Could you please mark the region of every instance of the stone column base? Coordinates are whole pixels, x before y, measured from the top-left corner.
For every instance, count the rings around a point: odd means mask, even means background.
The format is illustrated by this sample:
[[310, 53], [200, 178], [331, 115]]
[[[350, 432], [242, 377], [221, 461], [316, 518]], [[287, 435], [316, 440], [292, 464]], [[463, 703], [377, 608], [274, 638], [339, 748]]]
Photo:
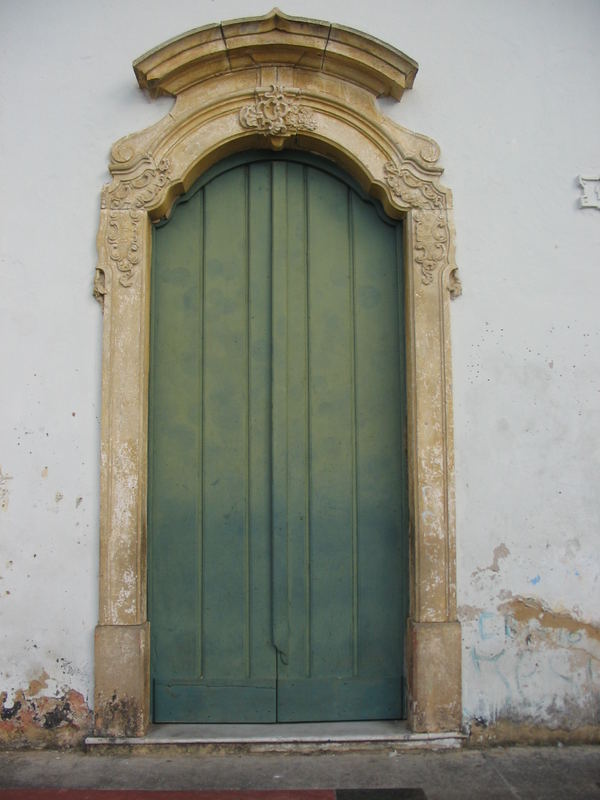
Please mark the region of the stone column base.
[[143, 736], [149, 723], [149, 701], [150, 695], [149, 682], [149, 622], [138, 625], [97, 625], [95, 633], [95, 729], [97, 734], [107, 736]]
[[462, 722], [461, 649], [461, 630], [459, 622], [427, 622], [419, 623], [409, 619], [407, 627], [408, 716], [409, 727], [415, 732], [459, 731]]

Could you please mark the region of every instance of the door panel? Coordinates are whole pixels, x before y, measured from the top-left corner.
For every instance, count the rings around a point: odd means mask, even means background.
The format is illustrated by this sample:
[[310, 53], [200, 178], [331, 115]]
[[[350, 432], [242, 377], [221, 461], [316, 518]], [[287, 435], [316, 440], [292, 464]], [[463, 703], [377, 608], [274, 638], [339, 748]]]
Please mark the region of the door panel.
[[304, 237], [288, 238], [288, 281], [295, 286], [288, 294], [288, 479], [287, 570], [289, 585], [287, 609], [290, 633], [290, 657], [278, 663], [278, 720], [283, 721], [338, 719], [394, 718], [401, 716], [402, 636], [403, 623], [402, 546], [403, 541], [402, 396], [399, 326], [398, 226], [384, 223], [371, 203], [365, 202], [344, 184], [317, 170], [304, 171], [299, 165], [287, 165], [289, 222], [304, 231]]
[[282, 721], [395, 718], [401, 715], [406, 578], [406, 529], [400, 225], [383, 217], [372, 202], [316, 161], [266, 155], [212, 171], [177, 207], [170, 221], [154, 233], [150, 414], [150, 553], [149, 588], [155, 721]]
[[155, 720], [194, 721], [200, 708], [203, 721], [274, 721], [276, 665], [270, 630], [271, 534], [269, 437], [270, 433], [270, 243], [270, 165], [257, 165], [251, 176], [247, 167], [226, 173], [178, 208], [173, 220], [154, 237], [155, 263], [153, 295], [154, 330], [151, 387], [151, 560], [150, 583]]

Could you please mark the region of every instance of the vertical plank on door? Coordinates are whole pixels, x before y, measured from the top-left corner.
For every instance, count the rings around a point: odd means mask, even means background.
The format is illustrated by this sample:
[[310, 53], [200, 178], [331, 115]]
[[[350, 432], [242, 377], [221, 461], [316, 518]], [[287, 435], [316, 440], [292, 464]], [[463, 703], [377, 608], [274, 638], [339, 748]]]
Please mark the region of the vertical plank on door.
[[[162, 267], [153, 273], [152, 297], [153, 348], [150, 375], [150, 423], [149, 438], [152, 450], [150, 461], [149, 520], [152, 531], [150, 542], [149, 596], [153, 626], [162, 632], [161, 640], [152, 639], [152, 666], [154, 674], [161, 678], [180, 678], [200, 675], [201, 642], [196, 613], [200, 590], [199, 578], [201, 515], [197, 481], [201, 462], [197, 399], [200, 395], [202, 339], [201, 272], [198, 268], [202, 252], [202, 197], [193, 205], [183, 205], [170, 225], [168, 235], [154, 236], [155, 260]], [[177, 531], [177, 547], [172, 547], [173, 533]], [[178, 386], [177, 394], [171, 391], [172, 386]]]
[[273, 468], [272, 499], [272, 519], [273, 565], [272, 586], [273, 642], [278, 652], [280, 662], [287, 663], [289, 655], [288, 650], [289, 620], [288, 609], [288, 544], [287, 540], [288, 490], [287, 456], [288, 448], [288, 323], [287, 312], [288, 296], [287, 175], [287, 163], [273, 162], [272, 167], [272, 457]]
[[[275, 655], [270, 640], [270, 496], [271, 476], [269, 442], [271, 399], [270, 392], [271, 284], [270, 167], [266, 163], [225, 172], [180, 206], [174, 218], [157, 234], [157, 275], [169, 275], [168, 264], [173, 252], [184, 251], [185, 268], [179, 276], [186, 287], [184, 296], [157, 294], [158, 320], [165, 319], [166, 335], [156, 330], [154, 353], [156, 395], [165, 401], [153, 407], [154, 437], [151, 444], [159, 462], [172, 465], [173, 480], [188, 488], [196, 503], [194, 516], [183, 519], [172, 487], [155, 476], [153, 502], [162, 507], [166, 533], [159, 546], [162, 560], [153, 571], [162, 587], [151, 604], [152, 636], [161, 655], [153, 663], [156, 721], [270, 721], [275, 719]], [[181, 405], [190, 421], [177, 440], [173, 438], [169, 420]], [[183, 642], [173, 640], [171, 629], [184, 626]], [[198, 240], [198, 252], [188, 253], [186, 243], [190, 237]], [[185, 586], [188, 574], [194, 578], [195, 594]], [[195, 663], [184, 655], [195, 642]], [[173, 668], [162, 671], [161, 658]]]
[[381, 218], [374, 205], [363, 200], [344, 183], [315, 168], [289, 164], [288, 169], [288, 400], [288, 539], [289, 663], [278, 667], [278, 720], [283, 721], [395, 718], [401, 716], [403, 657], [404, 593], [402, 552], [405, 527], [402, 424], [404, 417], [401, 346], [400, 255], [396, 248], [398, 224]]
[[[251, 648], [251, 678], [259, 680], [268, 676], [274, 679], [276, 674], [275, 655], [271, 640], [271, 583], [272, 557], [271, 539], [272, 517], [271, 494], [272, 479], [271, 460], [271, 365], [272, 361], [271, 332], [271, 166], [263, 161], [250, 165], [248, 194], [249, 200], [249, 307], [248, 311], [249, 331], [249, 443], [250, 551], [249, 587], [250, 599], [248, 619]], [[275, 720], [275, 707], [270, 717]]]
[[247, 421], [248, 401], [247, 369], [248, 245], [247, 214], [247, 168], [227, 172], [205, 188], [206, 205], [205, 220], [204, 405], [203, 447], [204, 453], [203, 486], [204, 508], [204, 568], [202, 578], [204, 590], [204, 609], [202, 623], [205, 676], [225, 679], [244, 676], [246, 672], [246, 549], [248, 518], [247, 471], [248, 459]]
[[364, 678], [387, 678], [398, 685], [391, 714], [401, 716], [401, 691], [399, 683], [403, 665], [403, 642], [406, 611], [403, 601], [405, 595], [407, 572], [403, 557], [407, 521], [404, 508], [405, 486], [403, 442], [404, 400], [402, 339], [399, 288], [402, 278], [397, 224], [382, 220], [374, 206], [354, 195], [352, 199], [353, 239], [355, 274], [356, 377], [358, 389], [356, 402], [357, 474], [360, 502], [358, 507], [359, 673]]
[[311, 657], [314, 674], [322, 676], [351, 676], [353, 660], [352, 625], [352, 500], [353, 486], [351, 353], [349, 346], [351, 338], [350, 302], [348, 289], [349, 271], [348, 189], [344, 184], [312, 168], [308, 173], [309, 208], [307, 237], [310, 268], [310, 314], [309, 325], [310, 380], [309, 412], [311, 421], [310, 456], [311, 484], [311, 606], [313, 610], [311, 630], [312, 650]]
[[288, 554], [288, 587], [287, 610], [290, 619], [289, 630], [289, 661], [287, 665], [279, 664], [278, 675], [282, 680], [293, 677], [310, 678], [311, 672], [310, 521], [310, 474], [309, 441], [310, 436], [308, 358], [308, 330], [309, 308], [308, 301], [307, 220], [306, 193], [307, 169], [304, 165], [289, 163], [287, 169], [288, 201], [287, 205], [288, 269], [288, 298], [286, 310], [289, 328], [287, 370], [288, 394], [288, 438], [287, 461], [288, 487], [287, 542]]

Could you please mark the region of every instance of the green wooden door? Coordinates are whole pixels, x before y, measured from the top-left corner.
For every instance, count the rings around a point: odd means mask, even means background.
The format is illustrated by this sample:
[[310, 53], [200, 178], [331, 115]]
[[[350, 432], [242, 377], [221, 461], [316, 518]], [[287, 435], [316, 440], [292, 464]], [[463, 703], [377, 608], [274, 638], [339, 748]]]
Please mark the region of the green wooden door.
[[407, 589], [407, 536], [400, 222], [390, 220], [343, 175], [315, 158], [256, 153], [230, 159], [209, 171], [178, 204], [169, 222], [155, 229], [153, 247], [149, 457], [149, 608], [154, 719], [158, 722], [247, 722], [382, 719], [402, 716], [403, 639]]

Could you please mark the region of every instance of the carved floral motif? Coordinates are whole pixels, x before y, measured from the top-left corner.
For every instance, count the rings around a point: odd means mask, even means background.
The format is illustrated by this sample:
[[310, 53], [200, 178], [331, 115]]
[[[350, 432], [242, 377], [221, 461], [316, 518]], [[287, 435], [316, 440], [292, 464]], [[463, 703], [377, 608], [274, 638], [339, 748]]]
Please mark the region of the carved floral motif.
[[[119, 281], [120, 285], [127, 288], [132, 285], [135, 270], [140, 260], [139, 225], [143, 209], [151, 204], [169, 180], [170, 165], [168, 159], [162, 159], [157, 166], [152, 157], [146, 153], [141, 160], [142, 167], [133, 177], [120, 179], [103, 193], [102, 208], [109, 210], [106, 239], [109, 257], [120, 274]], [[93, 293], [100, 299], [105, 294], [104, 281], [97, 276]]]
[[139, 262], [139, 250], [138, 231], [140, 214], [135, 206], [129, 209], [129, 217], [124, 217], [114, 212], [109, 214], [107, 241], [109, 248], [109, 256], [120, 273], [119, 281], [120, 285], [127, 288], [132, 285], [134, 272]]
[[315, 130], [317, 125], [313, 112], [308, 108], [300, 104], [297, 99], [300, 94], [298, 89], [276, 85], [266, 88], [256, 89], [256, 98], [254, 103], [243, 107], [240, 111], [240, 123], [242, 127], [250, 129], [255, 128], [267, 136], [280, 137], [290, 136], [301, 130]]
[[434, 274], [439, 267], [443, 268], [448, 261], [449, 233], [445, 211], [416, 209], [412, 214], [415, 224], [415, 248], [414, 261], [420, 267], [422, 283], [428, 285], [432, 283]]
[[[432, 283], [437, 268], [443, 269], [449, 262], [449, 253], [450, 233], [448, 224], [445, 194], [431, 183], [423, 179], [404, 166], [399, 167], [391, 161], [384, 164], [384, 173], [385, 179], [394, 196], [401, 204], [413, 209], [415, 235], [414, 260], [420, 270], [422, 283], [427, 286]], [[462, 290], [456, 268], [449, 273], [448, 289], [452, 297], [460, 296]]]

